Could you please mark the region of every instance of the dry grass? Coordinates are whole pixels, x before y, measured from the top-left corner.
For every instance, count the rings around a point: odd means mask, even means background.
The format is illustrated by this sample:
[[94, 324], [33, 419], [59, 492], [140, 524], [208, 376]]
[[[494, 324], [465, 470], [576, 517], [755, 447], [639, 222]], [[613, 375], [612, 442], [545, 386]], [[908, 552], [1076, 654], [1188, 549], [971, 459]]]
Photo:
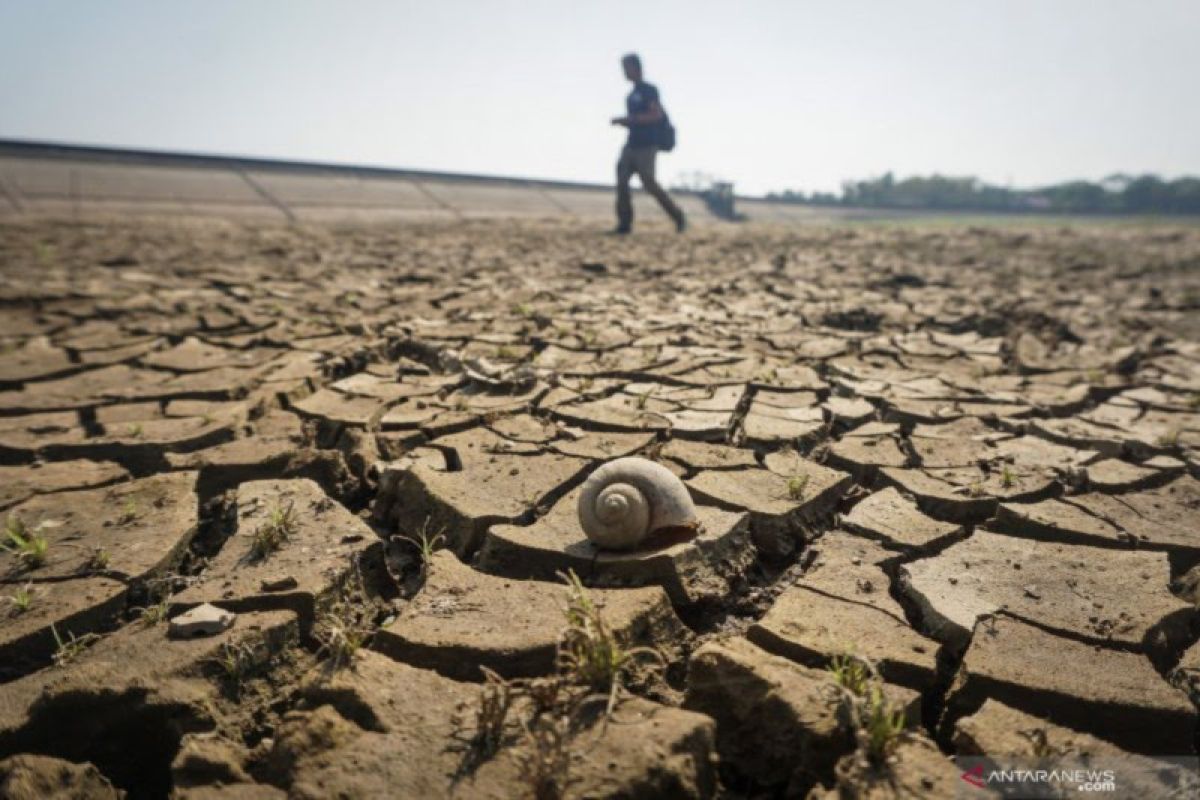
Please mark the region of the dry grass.
[[286, 506], [277, 503], [269, 512], [268, 520], [255, 529], [251, 543], [251, 557], [255, 560], [263, 560], [276, 551], [298, 530], [298, 522], [293, 503], [289, 502]]

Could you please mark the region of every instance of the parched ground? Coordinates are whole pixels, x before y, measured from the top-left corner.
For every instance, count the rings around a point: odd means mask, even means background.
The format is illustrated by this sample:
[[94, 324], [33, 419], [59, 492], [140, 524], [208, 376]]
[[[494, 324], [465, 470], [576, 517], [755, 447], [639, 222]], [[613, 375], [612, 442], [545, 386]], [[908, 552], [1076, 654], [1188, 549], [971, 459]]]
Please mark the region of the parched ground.
[[[1195, 790], [1194, 775], [1153, 760], [1196, 753], [1200, 657], [1200, 230], [1159, 226], [826, 228], [711, 227], [680, 238], [656, 230], [618, 241], [569, 222], [480, 222], [385, 228], [259, 227], [182, 221], [137, 223], [7, 222], [0, 226], [0, 509], [7, 527], [0, 563], [0, 794], [5, 796], [356, 797], [946, 796], [962, 786], [955, 754], [1048, 761], [1067, 755], [1139, 765], [1143, 797]], [[582, 481], [603, 461], [632, 453], [661, 462], [682, 479], [698, 504], [702, 530], [622, 554], [595, 551], [580, 532], [574, 508]], [[570, 666], [567, 570], [575, 571], [611, 634], [632, 656], [611, 714]], [[206, 602], [237, 615], [231, 627], [183, 639], [176, 617]]]

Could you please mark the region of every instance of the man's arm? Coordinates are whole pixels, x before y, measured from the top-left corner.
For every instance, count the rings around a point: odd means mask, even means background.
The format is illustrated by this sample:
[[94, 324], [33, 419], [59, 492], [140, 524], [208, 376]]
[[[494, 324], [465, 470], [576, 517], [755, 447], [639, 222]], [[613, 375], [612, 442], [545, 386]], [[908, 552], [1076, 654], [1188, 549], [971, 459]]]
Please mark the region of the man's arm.
[[646, 125], [656, 123], [665, 117], [665, 113], [657, 99], [649, 101], [647, 110], [639, 114], [625, 116], [612, 119], [612, 124], [616, 125], [620, 125], [628, 127], [636, 125]]

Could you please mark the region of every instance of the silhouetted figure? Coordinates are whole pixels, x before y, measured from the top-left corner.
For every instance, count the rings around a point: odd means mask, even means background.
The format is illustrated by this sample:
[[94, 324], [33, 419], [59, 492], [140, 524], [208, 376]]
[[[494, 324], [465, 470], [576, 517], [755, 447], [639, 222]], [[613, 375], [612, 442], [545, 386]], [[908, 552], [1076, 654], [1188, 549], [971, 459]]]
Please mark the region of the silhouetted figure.
[[686, 227], [686, 217], [656, 180], [655, 172], [656, 157], [659, 149], [672, 149], [674, 133], [661, 103], [657, 88], [644, 81], [640, 59], [635, 53], [622, 57], [622, 66], [626, 78], [635, 85], [626, 100], [627, 116], [614, 118], [611, 123], [629, 128], [628, 139], [621, 152], [617, 165], [617, 199], [616, 208], [618, 223], [614, 233], [625, 234], [631, 232], [633, 217], [630, 182], [634, 174], [638, 175], [644, 189], [656, 199], [675, 224], [677, 231], [682, 232]]

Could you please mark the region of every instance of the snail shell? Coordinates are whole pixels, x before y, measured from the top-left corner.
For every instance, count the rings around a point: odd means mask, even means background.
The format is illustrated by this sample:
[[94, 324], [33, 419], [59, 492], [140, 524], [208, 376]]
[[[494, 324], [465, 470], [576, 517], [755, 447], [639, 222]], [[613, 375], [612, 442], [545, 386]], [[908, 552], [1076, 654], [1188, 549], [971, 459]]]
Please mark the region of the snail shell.
[[609, 462], [596, 469], [585, 482], [578, 503], [578, 515], [586, 536], [599, 547], [618, 550], [635, 548], [651, 533], [665, 528], [696, 527], [698, 522], [695, 506], [685, 485], [676, 475], [662, 465], [637, 457], [624, 457]]

